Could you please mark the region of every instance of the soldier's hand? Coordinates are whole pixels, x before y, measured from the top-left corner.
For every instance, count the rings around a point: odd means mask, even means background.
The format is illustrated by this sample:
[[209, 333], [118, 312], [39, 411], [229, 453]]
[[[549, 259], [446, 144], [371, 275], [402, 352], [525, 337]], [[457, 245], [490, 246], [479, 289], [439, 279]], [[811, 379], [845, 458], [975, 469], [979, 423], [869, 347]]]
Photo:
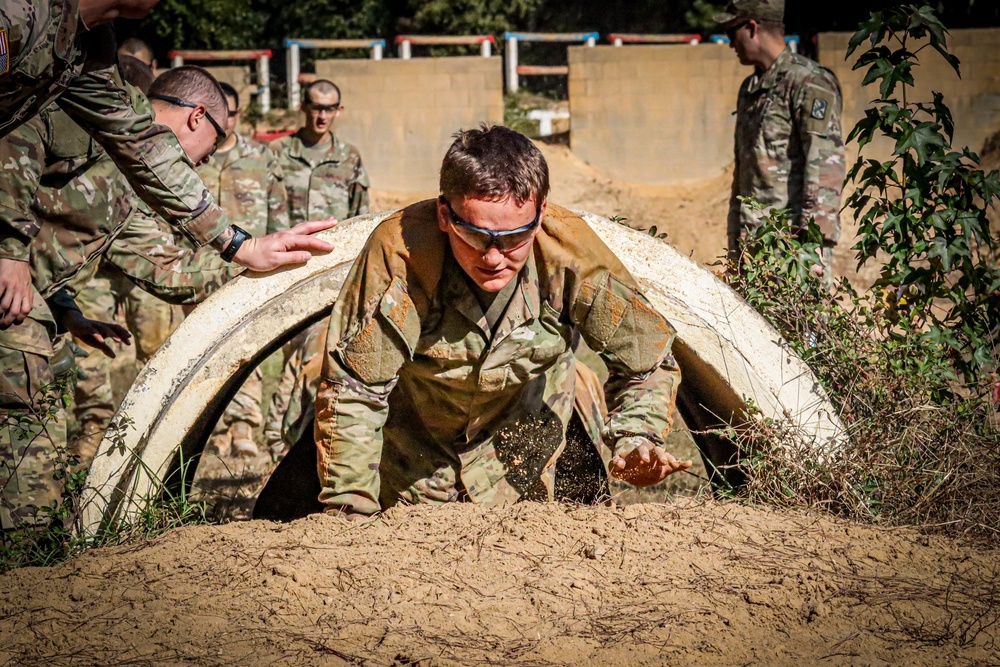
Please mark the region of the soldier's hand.
[[685, 461], [678, 461], [674, 456], [667, 452], [663, 448], [648, 441], [644, 441], [629, 451], [618, 455], [612, 458], [609, 465], [610, 474], [614, 477], [640, 487], [651, 486], [662, 481], [671, 474], [690, 468], [692, 464], [691, 460]]
[[31, 286], [31, 275], [29, 262], [9, 259], [0, 259], [0, 329], [5, 329], [16, 323], [21, 323], [30, 312], [33, 305], [33, 296]]
[[110, 358], [115, 358], [116, 354], [107, 343], [108, 339], [130, 346], [131, 335], [125, 328], [116, 324], [87, 319], [78, 311], [68, 311], [62, 318], [60, 324], [78, 340], [99, 350]]
[[334, 217], [325, 220], [300, 223], [294, 227], [258, 238], [252, 238], [245, 241], [235, 255], [234, 262], [258, 272], [270, 271], [283, 266], [294, 264], [304, 264], [315, 254], [331, 252], [334, 247], [327, 242], [310, 235], [332, 227], [338, 223]]

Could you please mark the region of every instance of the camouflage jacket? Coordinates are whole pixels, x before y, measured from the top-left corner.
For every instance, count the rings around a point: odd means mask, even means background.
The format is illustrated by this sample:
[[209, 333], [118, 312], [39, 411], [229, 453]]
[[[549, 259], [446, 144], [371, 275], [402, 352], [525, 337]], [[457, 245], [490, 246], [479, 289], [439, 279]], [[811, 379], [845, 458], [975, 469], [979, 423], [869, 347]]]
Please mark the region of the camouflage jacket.
[[[244, 271], [244, 267], [225, 262], [214, 248], [204, 247], [196, 250], [191, 246], [178, 243], [170, 227], [140, 202], [132, 218], [103, 255], [99, 268], [121, 273], [143, 290], [168, 303], [186, 305], [200, 303], [224, 284]], [[98, 267], [96, 263], [91, 265], [90, 270], [96, 272]]]
[[843, 101], [839, 83], [831, 71], [808, 59], [786, 49], [766, 72], [756, 72], [744, 81], [739, 92], [735, 138], [735, 168], [728, 220], [728, 231], [731, 240], [759, 224], [759, 215], [738, 200], [738, 196], [753, 197], [767, 208], [789, 208], [795, 225], [814, 217], [828, 242], [834, 243], [839, 239], [841, 195], [846, 169], [841, 123]]
[[[5, 0], [0, 7], [0, 38], [6, 46], [6, 56], [0, 56], [0, 137], [4, 137], [54, 101], [95, 138], [124, 173], [139, 196], [194, 243], [205, 245], [225, 229], [229, 222], [188, 163], [174, 134], [167, 128], [154, 122], [151, 112], [133, 109], [118, 71], [114, 29], [109, 23], [88, 31], [82, 29], [77, 0]], [[26, 236], [28, 211], [0, 192], [0, 257], [27, 261], [30, 236]]]
[[331, 217], [343, 220], [369, 212], [369, 180], [359, 153], [355, 147], [342, 141], [332, 134], [326, 157], [318, 163], [313, 163], [304, 152], [300, 132], [275, 141], [274, 149], [283, 170], [289, 199], [289, 213], [292, 224]]
[[446, 236], [437, 227], [434, 201], [425, 201], [392, 215], [374, 231], [347, 278], [332, 315], [316, 409], [315, 429], [323, 503], [369, 514], [401, 499], [410, 502], [445, 502], [465, 497], [479, 503], [502, 503], [521, 498], [552, 499], [554, 464], [565, 443], [565, 432], [573, 411], [576, 372], [573, 348], [580, 335], [607, 362], [611, 375], [607, 386], [610, 414], [605, 436], [615, 454], [634, 447], [640, 437], [661, 444], [669, 430], [680, 374], [671, 352], [674, 330], [640, 293], [633, 277], [579, 216], [551, 204], [516, 288], [493, 334], [463, 272], [452, 257]]
[[70, 280], [75, 274], [104, 251], [129, 220], [134, 208], [131, 188], [113, 162], [82, 128], [58, 107], [51, 106], [0, 140], [0, 163], [17, 162], [25, 166], [0, 185], [0, 190], [19, 200], [18, 206], [28, 210], [29, 234], [32, 238], [29, 248], [34, 283], [42, 295], [47, 295]]
[[217, 153], [206, 163], [197, 167], [197, 172], [219, 205], [232, 221], [256, 237], [289, 228], [289, 223], [286, 191], [283, 173], [272, 150], [237, 133], [237, 143], [231, 150]]

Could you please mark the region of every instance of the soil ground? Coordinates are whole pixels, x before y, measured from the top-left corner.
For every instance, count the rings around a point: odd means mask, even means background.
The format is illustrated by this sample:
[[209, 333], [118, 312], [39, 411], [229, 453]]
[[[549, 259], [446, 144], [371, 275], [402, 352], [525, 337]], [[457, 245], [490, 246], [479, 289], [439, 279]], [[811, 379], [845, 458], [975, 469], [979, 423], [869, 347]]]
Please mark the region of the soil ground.
[[[426, 665], [1000, 665], [1000, 553], [909, 530], [860, 526], [826, 518], [711, 500], [698, 476], [671, 477], [671, 486], [641, 493], [619, 489], [618, 507], [588, 507], [526, 503], [494, 509], [467, 505], [394, 508], [378, 519], [358, 523], [319, 514], [290, 524], [249, 521], [177, 529], [145, 544], [92, 550], [57, 568], [28, 568], [0, 575], [0, 665]], [[637, 187], [606, 179], [562, 146], [542, 146], [552, 170], [554, 202], [626, 219], [631, 226], [667, 233], [670, 243], [708, 264], [723, 251], [730, 174], [679, 186]], [[197, 488], [216, 518], [246, 519], [272, 465], [266, 455], [248, 460], [206, 457], [199, 469]], [[397, 207], [427, 196], [373, 191], [373, 210]], [[680, 456], [698, 456], [682, 435], [672, 446]], [[265, 363], [266, 391], [279, 369], [274, 358]], [[839, 253], [839, 273], [849, 275], [849, 252]]]
[[667, 505], [641, 504], [620, 508], [526, 503], [492, 509], [467, 504], [397, 508], [367, 523], [317, 515], [286, 525], [255, 521], [177, 529], [143, 545], [93, 550], [60, 567], [25, 569], [0, 576], [0, 664], [19, 665], [392, 665], [790, 665], [992, 665], [999, 664], [1000, 554], [905, 530], [887, 531], [808, 516], [691, 499]]

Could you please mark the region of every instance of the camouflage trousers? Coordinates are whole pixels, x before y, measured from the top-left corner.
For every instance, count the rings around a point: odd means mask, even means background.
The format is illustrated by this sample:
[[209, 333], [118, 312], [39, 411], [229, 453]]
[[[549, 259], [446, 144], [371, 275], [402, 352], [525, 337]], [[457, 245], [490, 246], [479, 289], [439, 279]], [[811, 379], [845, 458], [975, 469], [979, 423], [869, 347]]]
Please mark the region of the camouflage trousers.
[[[314, 400], [329, 324], [329, 317], [304, 330], [282, 348], [284, 359], [281, 376], [270, 403], [264, 433], [265, 441], [273, 456], [279, 456], [297, 442], [312, 415], [308, 409]], [[314, 372], [307, 372], [307, 367]]]
[[[3, 398], [0, 407], [0, 528], [7, 530], [23, 525], [37, 525], [50, 523], [50, 516], [41, 508], [55, 508], [61, 500], [63, 488], [59, 461], [66, 451], [66, 417], [47, 358], [38, 354], [0, 347], [0, 392]], [[43, 327], [29, 318], [24, 325]]]

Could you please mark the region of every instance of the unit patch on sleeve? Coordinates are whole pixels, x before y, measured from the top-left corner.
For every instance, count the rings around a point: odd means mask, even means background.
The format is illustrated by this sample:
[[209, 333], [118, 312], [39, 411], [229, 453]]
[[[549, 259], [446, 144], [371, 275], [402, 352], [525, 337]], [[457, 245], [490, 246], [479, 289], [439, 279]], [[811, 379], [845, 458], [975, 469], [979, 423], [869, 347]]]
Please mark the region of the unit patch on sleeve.
[[828, 104], [827, 100], [820, 98], [815, 98], [812, 103], [811, 115], [814, 119], [821, 120], [825, 118], [828, 108]]

